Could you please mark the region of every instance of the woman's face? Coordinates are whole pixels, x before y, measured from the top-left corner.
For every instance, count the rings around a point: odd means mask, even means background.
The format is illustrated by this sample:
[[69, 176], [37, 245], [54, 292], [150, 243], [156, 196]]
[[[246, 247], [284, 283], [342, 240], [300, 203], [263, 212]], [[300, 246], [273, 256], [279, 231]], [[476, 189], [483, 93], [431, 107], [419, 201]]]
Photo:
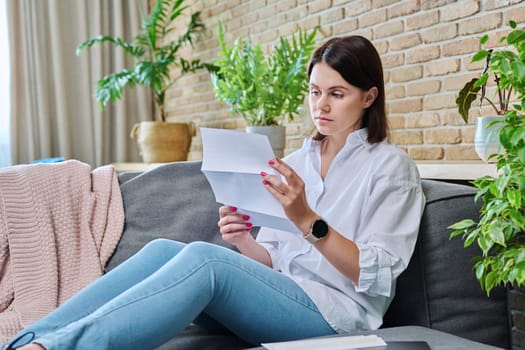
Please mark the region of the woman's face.
[[360, 128], [360, 121], [365, 111], [373, 102], [376, 96], [371, 96], [370, 91], [365, 91], [350, 84], [335, 70], [325, 63], [316, 63], [313, 68], [310, 77], [310, 82], [309, 105], [311, 116], [315, 125], [320, 133], [327, 136], [336, 136], [345, 138], [352, 132]]

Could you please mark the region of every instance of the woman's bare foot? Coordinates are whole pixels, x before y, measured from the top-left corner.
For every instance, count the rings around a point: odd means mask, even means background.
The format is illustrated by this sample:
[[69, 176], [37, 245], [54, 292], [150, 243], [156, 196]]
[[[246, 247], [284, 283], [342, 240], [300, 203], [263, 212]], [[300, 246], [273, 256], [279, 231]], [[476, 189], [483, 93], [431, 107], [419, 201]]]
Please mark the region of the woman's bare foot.
[[32, 344], [28, 344], [19, 348], [21, 350], [46, 350], [45, 348], [40, 345], [35, 343], [30, 343]]

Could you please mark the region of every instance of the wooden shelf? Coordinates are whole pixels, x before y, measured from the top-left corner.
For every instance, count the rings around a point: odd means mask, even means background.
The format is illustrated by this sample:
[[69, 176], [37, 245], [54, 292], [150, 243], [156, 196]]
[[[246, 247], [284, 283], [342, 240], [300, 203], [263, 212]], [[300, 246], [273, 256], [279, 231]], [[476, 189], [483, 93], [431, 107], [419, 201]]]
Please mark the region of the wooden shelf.
[[481, 161], [416, 161], [420, 174], [421, 178], [425, 179], [448, 180], [465, 180], [469, 181], [486, 175], [497, 176], [496, 165], [491, 163], [485, 163]]
[[[495, 164], [489, 164], [479, 161], [416, 161], [420, 174], [421, 178], [427, 179], [446, 180], [461, 180], [470, 181], [485, 175], [496, 176], [497, 173]], [[135, 172], [149, 170], [164, 163], [138, 163], [112, 163], [111, 165], [115, 168], [117, 172]]]
[[125, 163], [113, 163], [111, 164], [115, 169], [118, 172], [140, 172], [151, 169], [164, 163], [143, 163], [137, 162], [135, 163], [129, 162]]

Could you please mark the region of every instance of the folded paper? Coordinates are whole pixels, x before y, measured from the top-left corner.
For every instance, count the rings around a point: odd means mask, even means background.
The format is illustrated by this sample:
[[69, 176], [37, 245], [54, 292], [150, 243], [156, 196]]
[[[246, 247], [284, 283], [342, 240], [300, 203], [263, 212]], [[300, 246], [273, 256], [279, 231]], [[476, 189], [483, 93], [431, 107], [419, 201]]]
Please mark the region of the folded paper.
[[210, 184], [217, 202], [237, 207], [239, 212], [250, 216], [250, 222], [255, 226], [262, 226], [287, 231], [300, 233], [296, 226], [288, 220], [280, 203], [265, 187], [262, 183], [261, 171], [279, 176], [268, 164], [268, 161], [275, 158], [267, 136], [234, 130], [206, 128], [200, 128], [203, 147], [203, 159], [201, 169]]

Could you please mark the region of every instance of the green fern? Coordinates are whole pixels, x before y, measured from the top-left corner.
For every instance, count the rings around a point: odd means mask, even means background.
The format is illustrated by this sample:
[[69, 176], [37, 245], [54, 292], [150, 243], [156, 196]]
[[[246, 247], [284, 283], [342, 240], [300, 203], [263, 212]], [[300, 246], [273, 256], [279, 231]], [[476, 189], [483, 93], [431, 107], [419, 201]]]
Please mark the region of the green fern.
[[228, 105], [233, 113], [240, 115], [250, 125], [258, 126], [263, 125], [277, 125], [284, 118], [291, 120], [298, 114], [298, 108], [303, 103], [308, 87], [306, 65], [315, 47], [316, 28], [309, 32], [303, 30], [292, 36], [291, 41], [281, 37], [277, 45], [273, 47], [271, 53], [266, 56], [260, 44], [253, 44], [250, 38], [243, 40], [239, 37], [231, 47], [226, 46], [223, 27], [219, 21], [218, 28], [218, 37], [220, 49], [220, 58], [214, 64], [217, 69], [212, 75], [212, 83], [218, 99]]

